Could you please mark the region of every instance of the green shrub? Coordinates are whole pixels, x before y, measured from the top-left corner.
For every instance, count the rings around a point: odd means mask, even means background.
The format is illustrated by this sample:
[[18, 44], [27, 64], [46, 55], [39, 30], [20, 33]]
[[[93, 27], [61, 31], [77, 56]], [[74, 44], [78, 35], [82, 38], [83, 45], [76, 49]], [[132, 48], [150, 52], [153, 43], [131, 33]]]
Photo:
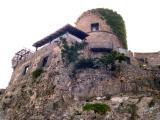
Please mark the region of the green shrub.
[[79, 54], [76, 46], [73, 44], [70, 46], [68, 45], [66, 40], [63, 40], [62, 43], [63, 44], [62, 47], [61, 52], [63, 63], [64, 61], [67, 65], [68, 64], [72, 62], [76, 61], [77, 57], [78, 59]]
[[107, 94], [105, 97], [107, 98], [104, 99], [109, 100], [113, 97], [112, 96], [111, 94]]
[[40, 68], [36, 69], [36, 70], [32, 72], [32, 78], [34, 79], [38, 78], [41, 74], [42, 72], [43, 74], [43, 69], [41, 68]]
[[84, 48], [87, 44], [84, 42], [80, 43], [76, 42], [72, 42], [71, 45], [68, 45], [67, 41], [65, 41], [67, 40], [63, 38], [63, 40], [62, 38], [60, 45], [61, 43], [61, 51], [62, 61], [66, 63], [67, 66], [69, 64], [76, 61], [77, 59], [78, 61], [78, 56], [81, 54], [77, 51], [84, 49]]
[[118, 60], [119, 62], [126, 61], [126, 56], [125, 58], [124, 54], [122, 54], [116, 51], [112, 51], [112, 52], [107, 54], [101, 57], [103, 58], [100, 58], [100, 62], [108, 68], [110, 68], [108, 69], [113, 71], [117, 69], [116, 68], [115, 61]]
[[92, 103], [87, 103], [87, 104], [83, 106], [83, 110], [88, 111], [92, 110], [96, 113], [100, 114], [104, 114], [108, 111], [110, 111], [110, 107], [107, 105], [102, 103], [98, 103], [90, 104]]
[[103, 58], [100, 59], [103, 64], [108, 65], [113, 63], [114, 62], [115, 62], [117, 54], [118, 53], [114, 51], [114, 52], [109, 53], [101, 57]]
[[107, 64], [111, 64], [117, 60], [120, 61], [118, 62], [126, 61], [126, 57], [124, 56], [125, 55], [116, 51], [112, 51], [112, 52], [105, 55], [101, 58], [101, 62], [104, 64], [109, 65]]
[[90, 59], [86, 59], [84, 58], [80, 60], [75, 64], [75, 68], [78, 69], [92, 68], [94, 67], [94, 60], [89, 58]]
[[117, 53], [116, 60], [118, 60], [121, 64], [122, 61], [126, 61], [126, 56], [125, 55], [121, 53]]

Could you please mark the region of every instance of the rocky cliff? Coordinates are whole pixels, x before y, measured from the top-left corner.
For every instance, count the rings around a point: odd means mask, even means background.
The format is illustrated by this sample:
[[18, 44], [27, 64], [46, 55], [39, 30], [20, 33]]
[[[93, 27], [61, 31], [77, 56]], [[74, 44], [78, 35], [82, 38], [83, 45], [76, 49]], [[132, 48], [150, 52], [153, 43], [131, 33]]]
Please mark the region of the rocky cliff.
[[[6, 119], [9, 120], [123, 120], [145, 120], [160, 120], [160, 109], [158, 96], [159, 92], [154, 90], [150, 90], [155, 87], [154, 86], [152, 75], [149, 71], [143, 70], [136, 66], [131, 65], [124, 63], [118, 64], [118, 71], [113, 71], [115, 72], [108, 71], [104, 68], [98, 68], [94, 69], [90, 68], [76, 70], [73, 75], [72, 65], [66, 67], [59, 58], [61, 58], [57, 56], [54, 60], [51, 60], [50, 65], [43, 70], [39, 77], [33, 78], [32, 74], [29, 74], [9, 84], [2, 99], [2, 108], [5, 112]], [[110, 107], [110, 111], [100, 114], [93, 111], [86, 111], [82, 108], [88, 103], [104, 103]]]
[[[2, 93], [0, 97], [0, 116], [3, 120], [3, 112], [6, 120], [138, 120], [160, 120], [159, 92], [157, 88], [159, 88], [159, 79], [155, 79], [155, 75], [149, 70], [143, 69], [136, 65], [132, 65], [125, 62], [112, 61], [117, 54], [120, 61], [125, 57], [115, 53], [108, 54], [102, 59], [105, 63], [107, 59], [107, 66], [98, 63], [97, 59], [85, 58], [85, 51], [81, 50], [79, 51], [75, 47], [83, 48], [76, 43], [75, 45], [67, 46], [67, 44], [64, 45], [67, 50], [63, 48], [54, 45], [50, 45], [39, 50], [27, 59], [19, 63], [13, 72], [9, 86]], [[65, 64], [65, 58], [71, 64]], [[45, 66], [41, 66], [45, 59]], [[108, 64], [110, 60], [112, 65]], [[46, 62], [46, 58], [48, 58], [47, 64]], [[74, 59], [77, 62], [73, 62]]]
[[4, 114], [4, 110], [3, 110], [1, 101], [4, 95], [5, 89], [0, 89], [0, 120], [4, 120], [5, 118]]

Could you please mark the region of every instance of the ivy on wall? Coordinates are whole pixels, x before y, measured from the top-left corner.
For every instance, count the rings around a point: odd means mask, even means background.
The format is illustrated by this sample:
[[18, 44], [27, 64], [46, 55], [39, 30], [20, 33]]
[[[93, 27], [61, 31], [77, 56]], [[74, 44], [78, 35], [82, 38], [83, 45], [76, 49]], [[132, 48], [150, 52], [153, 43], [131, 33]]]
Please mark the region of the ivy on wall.
[[99, 8], [98, 9], [94, 9], [91, 11], [96, 12], [101, 15], [104, 20], [105, 20], [108, 25], [110, 25], [111, 28], [114, 34], [116, 34], [124, 47], [125, 48], [127, 49], [127, 45], [126, 34], [125, 24], [123, 18], [122, 19], [121, 15], [114, 11], [109, 9]]
[[73, 63], [77, 60], [78, 60], [78, 56], [80, 55], [79, 51], [83, 49], [85, 49], [83, 48], [87, 45], [86, 44], [85, 42], [79, 43], [75, 41], [76, 42], [73, 42], [69, 45], [66, 40], [67, 39], [62, 38], [64, 39], [61, 38], [61, 46], [60, 44], [61, 48], [61, 51], [62, 61], [66, 63], [67, 66], [68, 64]]

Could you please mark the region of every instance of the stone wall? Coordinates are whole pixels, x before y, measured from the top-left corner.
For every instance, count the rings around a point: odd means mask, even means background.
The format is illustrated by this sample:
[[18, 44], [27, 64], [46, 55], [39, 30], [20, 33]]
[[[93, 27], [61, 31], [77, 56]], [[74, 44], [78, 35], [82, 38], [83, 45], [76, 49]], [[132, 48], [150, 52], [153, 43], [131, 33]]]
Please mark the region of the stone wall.
[[23, 72], [26, 66], [29, 66], [29, 68], [26, 74], [30, 75], [32, 72], [42, 65], [42, 61], [44, 57], [49, 56], [48, 62], [47, 66], [49, 66], [50, 61], [53, 59], [55, 58], [53, 57], [57, 57], [57, 53], [58, 55], [60, 50], [58, 46], [57, 48], [55, 44], [49, 44], [47, 45], [44, 47], [43, 47], [37, 51], [24, 61], [20, 62], [14, 70], [12, 74], [12, 75], [11, 79], [10, 84], [13, 84], [15, 82], [19, 82], [20, 79], [24, 79], [25, 77], [25, 75], [23, 75]]
[[160, 52], [146, 53], [141, 53], [135, 52], [134, 55], [135, 58], [142, 59], [146, 59], [149, 65], [152, 66], [159, 66], [160, 64]]
[[[73, 64], [68, 65], [70, 66], [65, 66], [61, 60], [61, 55], [58, 47], [54, 46], [54, 44], [50, 44], [42, 48], [35, 52], [31, 58], [27, 61], [25, 61], [17, 66], [13, 73], [10, 84], [7, 88], [4, 96], [2, 100], [3, 108], [6, 114], [7, 120], [18, 119], [22, 120], [25, 119], [31, 120], [36, 119], [42, 120], [49, 119], [53, 119], [53, 117], [58, 120], [62, 120], [63, 117], [70, 106], [72, 109], [72, 105], [77, 102], [82, 104], [80, 108], [82, 108], [83, 103], [94, 98], [107, 96], [109, 94], [115, 95], [124, 92], [124, 93], [131, 92], [137, 88], [135, 80], [145, 80], [145, 78], [149, 78], [150, 74], [136, 66], [124, 64], [117, 65], [121, 68], [119, 70], [117, 66], [117, 71], [111, 72], [113, 71], [108, 71], [104, 68], [90, 69], [73, 70]], [[43, 58], [49, 55], [49, 60], [47, 66], [43, 68], [44, 72], [36, 79], [32, 79], [31, 75], [32, 71], [39, 67]], [[22, 71], [26, 65], [31, 65], [26, 75], [22, 75]]]
[[[44, 69], [48, 69], [49, 66], [50, 68], [51, 62], [58, 60], [61, 60], [61, 51], [59, 47], [56, 42], [53, 41], [53, 42], [47, 44], [42, 47], [38, 50], [33, 53], [32, 55], [28, 56], [28, 58], [24, 59], [18, 63], [18, 64], [14, 70], [13, 71], [11, 79], [10, 84], [14, 84], [15, 81], [15, 83], [20, 82], [21, 79], [25, 79], [25, 76], [31, 75], [33, 71], [42, 66], [42, 62], [45, 57], [48, 56], [49, 58], [48, 57], [48, 62], [46, 66], [45, 65]], [[68, 35], [65, 37], [67, 42], [70, 44], [75, 41], [77, 41], [74, 38]], [[29, 70], [28, 68], [26, 75], [23, 75], [24, 70], [26, 66], [29, 66]], [[85, 54], [87, 54], [84, 56], [88, 56], [88, 55], [87, 51]], [[55, 59], [56, 57], [56, 60]]]
[[97, 14], [90, 11], [83, 13], [78, 19], [76, 23], [76, 27], [81, 30], [87, 33], [91, 32], [91, 23], [99, 23], [99, 30], [101, 31], [105, 31], [113, 33], [112, 32], [112, 31], [109, 25], [107, 25], [105, 20], [104, 20], [98, 15]]
[[121, 82], [121, 90], [124, 92], [130, 91], [135, 92], [135, 91], [138, 92], [145, 91], [146, 87], [149, 88], [155, 87], [154, 82], [153, 74], [150, 71], [142, 69], [139, 66], [135, 65], [128, 65], [122, 64], [119, 66], [121, 66], [119, 78]]
[[[105, 94], [116, 94], [122, 91], [128, 92], [133, 90], [135, 87], [135, 80], [139, 79], [140, 78], [145, 78], [150, 77], [148, 73], [145, 71], [140, 69], [138, 66], [130, 65], [121, 66], [121, 72], [119, 73], [115, 73], [113, 74], [117, 74], [118, 77], [113, 78], [112, 76], [113, 72], [107, 72], [107, 71], [103, 69], [99, 69], [95, 70], [93, 69], [83, 70], [79, 70], [76, 75], [76, 77], [72, 82], [68, 79], [69, 80], [64, 79], [69, 77], [72, 70], [69, 68], [67, 68], [68, 72], [64, 72], [65, 70], [64, 66], [63, 65], [60, 61], [61, 61], [60, 49], [59, 48], [56, 44], [52, 43], [45, 46], [34, 53], [28, 60], [24, 61], [16, 67], [16, 68], [13, 72], [10, 84], [11, 87], [13, 84], [17, 84], [21, 82], [31, 79], [31, 75], [34, 70], [40, 67], [41, 67], [42, 61], [44, 57], [49, 56], [49, 59], [47, 65], [44, 69], [46, 72], [45, 77], [46, 75], [45, 79], [55, 79], [55, 83], [58, 89], [66, 89], [74, 96], [80, 97], [89, 96], [101, 96]], [[29, 68], [25, 76], [22, 74], [25, 67], [26, 66], [28, 66], [29, 64]], [[58, 74], [59, 72], [59, 75], [53, 76], [54, 72], [55, 68]], [[61, 63], [60, 66], [56, 67], [58, 61]], [[71, 41], [71, 39], [69, 36], [69, 40]], [[68, 88], [65, 86], [69, 85]], [[74, 85], [72, 84], [70, 83], [74, 83]]]
[[121, 47], [121, 46], [119, 42], [117, 37], [113, 34], [106, 32], [102, 32], [98, 31], [100, 32], [93, 32], [89, 33], [89, 36], [87, 38], [87, 42], [89, 43], [89, 47], [92, 48], [111, 48], [116, 49]]

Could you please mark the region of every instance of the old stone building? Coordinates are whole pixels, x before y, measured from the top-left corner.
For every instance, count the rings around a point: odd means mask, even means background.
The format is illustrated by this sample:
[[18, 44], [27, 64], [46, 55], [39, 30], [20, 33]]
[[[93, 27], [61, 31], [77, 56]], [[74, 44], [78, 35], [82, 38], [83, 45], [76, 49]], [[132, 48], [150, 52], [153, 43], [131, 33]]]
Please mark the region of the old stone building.
[[57, 42], [61, 40], [61, 38], [65, 38], [68, 43], [71, 42], [75, 42], [75, 41], [80, 43], [83, 42], [88, 35], [88, 34], [68, 24], [58, 30], [52, 34], [34, 43], [33, 45], [36, 49], [37, 50], [33, 53], [29, 50], [23, 49], [17, 52], [13, 58], [12, 61], [12, 66], [14, 69], [13, 73], [12, 74], [11, 83], [20, 79], [21, 77], [22, 79], [25, 75], [26, 74], [30, 74], [35, 70], [38, 68], [44, 67], [45, 70], [45, 66], [49, 67], [51, 65], [50, 62], [53, 61], [58, 62], [53, 58], [58, 58], [60, 61], [60, 53], [61, 51], [59, 47]]
[[[112, 16], [116, 16], [117, 18], [118, 14], [115, 12], [111, 11], [107, 9], [94, 9], [83, 13], [77, 20], [76, 23], [76, 27], [81, 30], [89, 34], [90, 35], [86, 38], [88, 43], [89, 43], [89, 48], [93, 51], [104, 51], [117, 50], [127, 48], [127, 43], [121, 42], [124, 41], [125, 41], [126, 38], [120, 38], [113, 29], [110, 23], [111, 20], [107, 18], [109, 18], [109, 14], [112, 14]], [[124, 32], [125, 32], [125, 26], [123, 26], [124, 25], [119, 23], [113, 22], [111, 23], [115, 26], [122, 26]], [[119, 16], [120, 21], [123, 23], [123, 19]], [[102, 11], [105, 11], [103, 14]], [[113, 17], [113, 19], [117, 19], [115, 18]], [[120, 40], [123, 39], [125, 39], [124, 40]]]
[[[140, 118], [149, 120], [156, 118], [155, 120], [159, 120], [159, 111], [160, 106], [156, 107], [151, 107], [152, 111], [148, 113], [148, 103], [152, 100], [152, 96], [148, 98], [148, 90], [158, 87], [159, 89], [160, 83], [159, 79], [155, 80], [153, 78], [153, 74], [148, 70], [139, 68], [138, 59], [147, 59], [151, 65], [159, 63], [159, 57], [156, 58], [160, 53], [150, 54], [143, 54], [135, 53], [135, 56], [130, 50], [128, 53], [127, 47], [125, 27], [122, 17], [114, 11], [106, 9], [94, 9], [83, 13], [78, 19], [76, 23], [76, 28], [68, 24], [53, 33], [34, 43], [33, 45], [37, 50], [33, 52], [27, 49], [22, 49], [16, 53], [12, 60], [13, 73], [9, 85], [6, 89], [4, 95], [0, 99], [0, 117], [5, 113], [6, 120], [81, 120], [104, 120], [108, 119], [121, 120], [133, 119], [132, 116], [137, 117], [136, 111]], [[101, 57], [103, 53], [108, 54], [112, 51], [116, 51], [125, 54], [125, 58], [131, 58], [131, 64], [125, 64], [128, 62], [119, 62], [115, 60], [114, 62], [116, 69], [112, 70], [107, 68], [105, 64], [98, 66], [100, 58], [92, 59], [96, 56]], [[69, 65], [64, 63], [62, 56], [62, 51], [65, 50], [61, 46], [62, 40], [66, 40], [68, 44], [64, 47], [71, 47], [73, 43], [87, 43], [83, 49], [78, 51], [77, 52], [79, 58], [75, 61]], [[106, 103], [111, 107], [111, 111], [103, 115], [96, 113], [82, 110], [82, 108], [87, 102], [92, 103]], [[76, 64], [81, 60], [86, 60], [86, 63], [82, 62], [80, 66], [84, 65], [88, 66], [88, 57], [92, 64], [94, 61], [97, 66], [92, 67], [76, 68]], [[144, 94], [135, 97], [127, 95], [129, 93], [136, 93], [147, 91], [145, 97]], [[120, 108], [126, 104], [127, 114], [123, 110], [119, 112]], [[74, 45], [69, 55], [74, 58], [73, 50], [74, 52], [76, 50]], [[149, 100], [145, 103], [145, 107], [142, 103], [146, 100], [146, 95]], [[114, 97], [110, 101], [108, 97]], [[122, 100], [127, 98], [129, 101]], [[148, 60], [154, 58], [151, 62]], [[127, 109], [133, 106], [131, 110]], [[138, 109], [134, 107], [138, 105]], [[159, 84], [156, 86], [153, 84]], [[130, 112], [134, 110], [134, 113]], [[147, 115], [152, 117], [146, 117]], [[3, 111], [1, 112], [2, 107]]]
[[[12, 67], [15, 68], [17, 66], [21, 67], [21, 64], [23, 64], [27, 61], [31, 61], [34, 57], [35, 55], [35, 59], [43, 59], [38, 57], [43, 56], [47, 53], [53, 53], [51, 52], [57, 53], [53, 50], [59, 51], [57, 46], [56, 45], [57, 41], [61, 41], [61, 38], [65, 38], [66, 40], [71, 42], [75, 41], [80, 42], [84, 41], [88, 43], [86, 51], [85, 51], [88, 56], [91, 52], [92, 54], [93, 55], [99, 53], [105, 52], [109, 52], [113, 50], [116, 50], [128, 56], [127, 46], [126, 39], [124, 22], [121, 16], [115, 12], [112, 11], [107, 9], [94, 9], [83, 13], [78, 19], [76, 23], [76, 27], [74, 27], [68, 24], [61, 28], [55, 32], [36, 42], [32, 45], [36, 48], [36, 52], [34, 52], [34, 53], [29, 50], [23, 49], [15, 54], [14, 58], [12, 60]], [[31, 65], [36, 64], [34, 67], [38, 65], [37, 64], [35, 60], [33, 60]], [[117, 28], [122, 28], [116, 30], [112, 27], [115, 26], [120, 26]], [[118, 33], [121, 29], [125, 33]], [[105, 11], [107, 13], [102, 14], [101, 11]], [[52, 46], [51, 51], [47, 50]], [[108, 16], [106, 18], [106, 15], [110, 15]], [[109, 25], [109, 22], [113, 22], [111, 23]], [[109, 18], [112, 18], [110, 21]], [[26, 69], [28, 70], [28, 66]], [[118, 21], [114, 22], [116, 20]]]
[[61, 38], [65, 38], [68, 42], [80, 42], [78, 43], [84, 42], [88, 43], [86, 48], [85, 51], [85, 55], [89, 57], [100, 56], [105, 52], [109, 52], [113, 50], [117, 51], [124, 54], [129, 58], [130, 58], [132, 64], [137, 65], [139, 61], [147, 61], [147, 63], [151, 66], [159, 66], [160, 64], [160, 56], [159, 52], [151, 53], [136, 53], [128, 52], [127, 48], [126, 35], [125, 27], [124, 22], [121, 16], [115, 12], [111, 10], [105, 9], [93, 9], [85, 12], [77, 19], [76, 23], [76, 27], [74, 27], [68, 24], [53, 33], [38, 41], [33, 44], [33, 45], [36, 49], [35, 53], [30, 51], [31, 50], [23, 49], [21, 50], [16, 53], [12, 60], [12, 67], [14, 68], [14, 72], [13, 72], [11, 81], [16, 81], [22, 74], [26, 74], [27, 72], [31, 72], [30, 73], [39, 67], [44, 66], [41, 64], [45, 64], [50, 61], [54, 60], [54, 57], [60, 54], [60, 49], [58, 45], [57, 46], [57, 42], [61, 40]]
[[137, 65], [138, 65], [138, 61], [142, 59], [147, 61], [148, 62], [150, 66], [160, 65], [159, 54], [159, 52], [153, 53], [135, 53], [134, 56], [132, 52], [128, 52], [127, 48], [126, 35], [125, 27], [124, 22], [121, 16], [115, 12], [111, 10], [105, 9], [93, 9], [85, 12], [77, 19], [76, 23], [76, 27], [74, 27], [68, 24], [53, 33], [38, 41], [33, 44], [33, 45], [36, 49], [35, 53], [30, 51], [31, 50], [23, 49], [21, 50], [16, 53], [12, 60], [12, 66], [14, 70], [12, 77], [12, 81], [19, 79], [19, 76], [28, 72], [27, 71], [31, 72], [30, 73], [43, 64], [46, 64], [42, 62], [46, 60], [46, 63], [56, 56], [60, 53], [60, 50], [58, 46], [57, 47], [57, 42], [61, 40], [61, 38], [65, 38], [68, 42], [75, 42], [73, 41], [80, 42], [78, 43], [84, 42], [88, 43], [86, 48], [85, 51], [86, 56], [93, 57], [93, 56], [102, 55], [101, 53], [105, 52], [109, 52], [113, 50], [117, 51], [126, 55], [126, 56], [131, 58], [131, 63]]
[[122, 45], [119, 41], [116, 35], [113, 34], [112, 30], [108, 24], [107, 24], [105, 20], [104, 20], [97, 14], [92, 11], [88, 11], [84, 13], [83, 13], [77, 21], [76, 23], [76, 27], [84, 31], [90, 35], [87, 38], [87, 42], [89, 42], [89, 45], [91, 49], [94, 48], [105, 48], [107, 49], [118, 48], [122, 47]]

